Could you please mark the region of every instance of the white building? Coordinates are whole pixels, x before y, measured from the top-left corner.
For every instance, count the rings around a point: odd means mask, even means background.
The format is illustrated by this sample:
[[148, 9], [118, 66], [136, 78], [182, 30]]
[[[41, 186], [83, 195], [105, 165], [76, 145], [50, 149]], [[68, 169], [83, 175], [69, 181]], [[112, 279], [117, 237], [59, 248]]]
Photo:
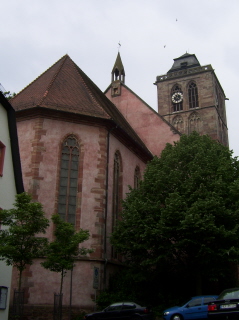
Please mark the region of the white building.
[[[24, 191], [23, 187], [18, 142], [15, 116], [15, 112], [11, 105], [0, 91], [0, 209], [11, 209], [15, 200], [15, 195]], [[8, 320], [11, 281], [12, 271], [12, 266], [7, 266], [4, 261], [0, 261], [0, 320]], [[0, 223], [0, 230], [4, 228]]]

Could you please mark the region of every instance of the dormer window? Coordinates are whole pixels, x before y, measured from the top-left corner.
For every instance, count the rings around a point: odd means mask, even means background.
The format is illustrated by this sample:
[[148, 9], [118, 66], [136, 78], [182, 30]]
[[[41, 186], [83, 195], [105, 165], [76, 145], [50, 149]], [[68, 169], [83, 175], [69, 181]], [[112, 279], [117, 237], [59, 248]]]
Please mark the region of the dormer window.
[[179, 65], [181, 65], [181, 68], [186, 68], [188, 64], [188, 62], [183, 62]]

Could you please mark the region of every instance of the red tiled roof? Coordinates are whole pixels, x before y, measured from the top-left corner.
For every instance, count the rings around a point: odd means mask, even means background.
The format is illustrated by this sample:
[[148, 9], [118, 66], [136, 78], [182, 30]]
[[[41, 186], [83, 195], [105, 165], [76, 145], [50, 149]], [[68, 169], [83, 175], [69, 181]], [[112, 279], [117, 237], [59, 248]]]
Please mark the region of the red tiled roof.
[[68, 55], [65, 55], [36, 79], [9, 101], [16, 111], [27, 110], [25, 109], [43, 108], [56, 110], [98, 118], [112, 120], [115, 124], [117, 128], [122, 130], [135, 141], [139, 148], [151, 157], [153, 156], [117, 108], [93, 82], [71, 59]]
[[70, 58], [67, 54], [30, 84], [11, 100], [12, 105], [16, 111], [30, 108], [38, 106], [39, 107], [59, 110], [105, 118], [111, 118], [104, 110], [100, 104], [95, 98], [91, 91], [90, 87], [94, 84]]

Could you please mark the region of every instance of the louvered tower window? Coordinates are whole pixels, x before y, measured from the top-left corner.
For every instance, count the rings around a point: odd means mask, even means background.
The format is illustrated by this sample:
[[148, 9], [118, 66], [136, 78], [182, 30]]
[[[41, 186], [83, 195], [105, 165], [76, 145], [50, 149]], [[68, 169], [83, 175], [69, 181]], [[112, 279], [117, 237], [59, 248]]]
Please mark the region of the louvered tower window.
[[77, 186], [78, 178], [79, 156], [79, 145], [77, 140], [72, 134], [66, 138], [62, 144], [61, 161], [60, 174], [59, 189], [58, 208], [58, 212], [61, 217], [64, 221], [69, 222], [75, 225], [75, 220], [77, 200]]
[[198, 91], [196, 83], [192, 81], [193, 82], [190, 82], [188, 89], [189, 104], [189, 108], [197, 108], [199, 106], [198, 103]]

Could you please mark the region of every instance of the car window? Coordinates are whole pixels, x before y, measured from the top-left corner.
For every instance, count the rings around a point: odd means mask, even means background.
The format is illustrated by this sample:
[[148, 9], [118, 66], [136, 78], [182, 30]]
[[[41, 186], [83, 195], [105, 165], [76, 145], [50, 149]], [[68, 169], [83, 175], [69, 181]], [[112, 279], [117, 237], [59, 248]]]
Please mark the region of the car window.
[[122, 304], [112, 304], [114, 305], [110, 305], [106, 310], [107, 311], [114, 311], [121, 310], [122, 306]]
[[123, 306], [123, 310], [135, 309], [136, 307], [136, 305], [131, 303], [124, 303]]
[[218, 300], [223, 299], [239, 299], [239, 290], [237, 289], [233, 290], [227, 291], [222, 292], [218, 298]]
[[195, 299], [191, 301], [188, 303], [188, 307], [200, 306], [201, 304], [201, 300], [203, 299], [200, 298], [196, 298], [198, 299]]
[[208, 305], [209, 303], [210, 302], [216, 299], [213, 297], [204, 297], [204, 302], [203, 303], [204, 305]]

